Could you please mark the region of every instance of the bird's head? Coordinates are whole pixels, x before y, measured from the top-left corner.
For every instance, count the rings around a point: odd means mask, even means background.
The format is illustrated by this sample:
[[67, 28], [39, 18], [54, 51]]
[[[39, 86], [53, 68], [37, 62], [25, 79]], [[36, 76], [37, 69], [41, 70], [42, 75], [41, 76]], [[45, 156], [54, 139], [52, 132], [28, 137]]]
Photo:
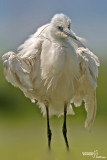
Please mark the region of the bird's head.
[[52, 19], [50, 25], [51, 23], [51, 33], [52, 37], [62, 39], [63, 37], [63, 39], [68, 37], [68, 36], [73, 38], [73, 39], [77, 40], [75, 36], [74, 36], [70, 30], [70, 26], [71, 22], [70, 18], [63, 14], [56, 14]]

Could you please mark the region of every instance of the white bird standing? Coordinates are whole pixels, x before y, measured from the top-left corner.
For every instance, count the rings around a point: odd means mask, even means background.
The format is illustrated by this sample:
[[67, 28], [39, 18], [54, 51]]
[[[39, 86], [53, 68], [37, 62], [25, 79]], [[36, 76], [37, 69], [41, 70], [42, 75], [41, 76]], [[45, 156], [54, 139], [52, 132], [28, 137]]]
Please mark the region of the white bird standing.
[[70, 25], [71, 21], [66, 15], [62, 14], [56, 14], [52, 19], [50, 23], [43, 26], [38, 29], [37, 32], [30, 36], [30, 38], [26, 41], [19, 47], [18, 54], [16, 54], [13, 52], [9, 52], [3, 55], [2, 60], [3, 58], [4, 71], [7, 81], [11, 83], [15, 86], [20, 88], [24, 93], [26, 97], [30, 98], [32, 102], [38, 101], [40, 107], [43, 113], [47, 115], [47, 125], [48, 145], [50, 149], [51, 138], [51, 134], [52, 135], [49, 123], [49, 111], [51, 115], [59, 115], [64, 114], [63, 133], [67, 148], [69, 148], [67, 137], [66, 120], [66, 114], [74, 114], [71, 104], [72, 102], [76, 106], [80, 106], [83, 100], [85, 103], [85, 107], [87, 114], [87, 118], [85, 122], [85, 128], [90, 129], [94, 121], [96, 113], [96, 89], [97, 85], [96, 78], [98, 75], [98, 71], [99, 61], [97, 57], [87, 48], [82, 44], [82, 38], [76, 36], [76, 34], [70, 29]]

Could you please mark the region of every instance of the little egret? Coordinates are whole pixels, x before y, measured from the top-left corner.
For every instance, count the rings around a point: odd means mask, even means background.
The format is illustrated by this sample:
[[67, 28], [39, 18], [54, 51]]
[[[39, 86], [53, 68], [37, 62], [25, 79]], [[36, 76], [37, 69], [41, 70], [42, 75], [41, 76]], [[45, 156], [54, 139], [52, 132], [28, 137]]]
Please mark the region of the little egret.
[[70, 28], [71, 21], [70, 18], [63, 14], [56, 14], [52, 19], [50, 23], [42, 26], [32, 35], [18, 48], [18, 55], [11, 51], [4, 54], [2, 58], [4, 67], [4, 73], [7, 80], [9, 82], [16, 87], [18, 87], [23, 91], [25, 96], [29, 98], [33, 102], [37, 100], [43, 114], [43, 115], [47, 114], [47, 129], [48, 143], [49, 149], [51, 144], [51, 139], [52, 133], [50, 128], [49, 119], [49, 115], [64, 115], [63, 127], [62, 130], [66, 145], [67, 149], [69, 149], [69, 146], [67, 138], [66, 115], [69, 114], [74, 114], [71, 104], [72, 102], [76, 106], [80, 106], [83, 100], [85, 103], [85, 109], [87, 113], [87, 118], [85, 122], [85, 128], [90, 129], [94, 121], [96, 114], [96, 89], [97, 85], [96, 78], [98, 75], [98, 71], [99, 61], [97, 56], [93, 54], [90, 50], [83, 45], [83, 39], [77, 36]]

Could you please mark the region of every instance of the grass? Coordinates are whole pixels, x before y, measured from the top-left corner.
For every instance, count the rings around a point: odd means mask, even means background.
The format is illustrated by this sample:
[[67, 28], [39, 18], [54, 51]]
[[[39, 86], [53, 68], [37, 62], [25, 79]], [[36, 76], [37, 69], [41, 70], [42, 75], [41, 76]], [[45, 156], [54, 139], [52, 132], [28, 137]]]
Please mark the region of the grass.
[[59, 118], [55, 117], [50, 118], [50, 122], [52, 133], [52, 146], [51, 151], [48, 150], [47, 137], [46, 132], [47, 134], [46, 125], [46, 118], [41, 115], [40, 111], [36, 105], [31, 103], [29, 99], [25, 98], [22, 92], [17, 88], [15, 88], [5, 81], [3, 73], [2, 66], [0, 63], [0, 160], [59, 160], [65, 160], [63, 159], [72, 160], [89, 160], [94, 159], [90, 156], [83, 156], [81, 152], [92, 152], [98, 150], [100, 156], [107, 156], [106, 147], [107, 149], [107, 118], [106, 113], [107, 115], [106, 88], [107, 77], [106, 70], [107, 66], [106, 61], [103, 61], [103, 65], [101, 65], [100, 70], [98, 81], [97, 96], [97, 101], [98, 105], [97, 116], [93, 128], [92, 132], [90, 134], [84, 127], [84, 122], [86, 117], [86, 113], [83, 106], [79, 108], [74, 108], [76, 115], [67, 117], [68, 138], [71, 151], [67, 152], [62, 132], [62, 127], [63, 117]]
[[65, 143], [63, 138], [62, 129], [62, 124], [63, 118], [58, 118], [54, 117], [50, 119], [52, 134], [52, 138], [51, 151], [48, 150], [47, 138], [46, 131], [46, 119], [41, 116], [37, 117], [32, 117], [34, 116], [28, 117], [26, 115], [26, 118], [15, 119], [3, 119], [0, 122], [0, 159], [5, 160], [27, 160], [31, 159], [36, 160], [49, 160], [47, 159], [60, 160], [68, 159], [83, 160], [90, 159], [93, 157], [87, 157], [82, 155], [82, 152], [93, 152], [94, 150], [98, 150], [100, 156], [107, 156], [106, 151], [107, 128], [105, 128], [107, 122], [103, 123], [104, 122], [97, 118], [95, 124], [91, 133], [84, 129], [83, 122], [84, 122], [84, 118], [80, 118], [76, 119], [69, 116], [67, 117], [68, 137], [70, 148], [70, 149], [69, 153], [66, 149]]

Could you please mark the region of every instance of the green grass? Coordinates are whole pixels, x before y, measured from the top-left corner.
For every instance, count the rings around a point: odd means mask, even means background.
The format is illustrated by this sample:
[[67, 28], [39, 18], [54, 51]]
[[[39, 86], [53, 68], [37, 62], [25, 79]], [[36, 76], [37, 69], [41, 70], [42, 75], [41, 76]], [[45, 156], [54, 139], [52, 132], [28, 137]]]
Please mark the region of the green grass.
[[76, 119], [68, 116], [67, 119], [68, 137], [70, 148], [69, 153], [66, 149], [66, 148], [62, 133], [62, 123], [63, 119], [54, 117], [50, 119], [51, 128], [52, 132], [52, 136], [51, 151], [48, 150], [47, 140], [46, 129], [46, 119], [41, 116], [37, 117], [28, 117], [21, 119], [1, 119], [0, 126], [0, 159], [5, 160], [30, 160], [28, 159], [46, 160], [50, 159], [57, 160], [71, 159], [78, 160], [82, 160], [91, 159], [91, 157], [86, 157], [82, 155], [82, 152], [94, 152], [92, 151], [97, 150], [99, 151], [99, 155], [103, 156], [107, 156], [106, 151], [107, 143], [106, 145], [107, 133], [107, 128], [105, 128], [107, 122], [103, 123], [100, 119], [96, 119], [95, 124], [91, 133], [90, 133], [86, 130], [85, 130], [83, 126], [84, 118], [80, 118]]
[[65, 160], [63, 159], [72, 160], [90, 160], [94, 158], [87, 156], [83, 156], [81, 152], [93, 152], [94, 150], [98, 150], [100, 156], [107, 156], [107, 115], [107, 101], [106, 94], [107, 70], [106, 72], [107, 66], [106, 61], [103, 62], [100, 68], [98, 81], [97, 96], [97, 102], [98, 106], [96, 119], [91, 134], [84, 128], [84, 122], [86, 117], [86, 113], [83, 106], [79, 108], [74, 108], [76, 115], [67, 117], [68, 138], [70, 147], [69, 153], [66, 149], [65, 143], [63, 138], [62, 129], [63, 117], [58, 118], [54, 117], [50, 118], [50, 122], [52, 133], [52, 138], [51, 151], [48, 150], [46, 130], [46, 118], [41, 115], [40, 111], [36, 105], [31, 103], [29, 99], [27, 99], [19, 89], [14, 87], [6, 81], [3, 74], [2, 66], [0, 63], [0, 160]]

